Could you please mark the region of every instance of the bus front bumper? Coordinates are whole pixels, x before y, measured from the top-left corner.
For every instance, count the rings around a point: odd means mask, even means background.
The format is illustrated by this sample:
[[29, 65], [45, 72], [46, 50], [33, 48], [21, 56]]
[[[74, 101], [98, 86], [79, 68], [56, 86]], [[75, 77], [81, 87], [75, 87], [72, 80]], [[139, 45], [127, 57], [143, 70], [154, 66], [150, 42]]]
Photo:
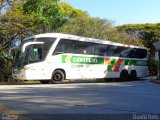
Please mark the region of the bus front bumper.
[[12, 78], [15, 79], [22, 80], [26, 80], [25, 73], [23, 71], [19, 70], [16, 68], [15, 67], [12, 71]]
[[12, 74], [13, 79], [24, 80], [26, 80], [25, 76], [22, 74]]
[[13, 69], [12, 72], [12, 76], [14, 79], [23, 80], [39, 80], [50, 79], [50, 77], [51, 75], [47, 73], [49, 73], [48, 70], [45, 74], [44, 70], [40, 70], [28, 69], [29, 70], [23, 69], [19, 70], [17, 69]]

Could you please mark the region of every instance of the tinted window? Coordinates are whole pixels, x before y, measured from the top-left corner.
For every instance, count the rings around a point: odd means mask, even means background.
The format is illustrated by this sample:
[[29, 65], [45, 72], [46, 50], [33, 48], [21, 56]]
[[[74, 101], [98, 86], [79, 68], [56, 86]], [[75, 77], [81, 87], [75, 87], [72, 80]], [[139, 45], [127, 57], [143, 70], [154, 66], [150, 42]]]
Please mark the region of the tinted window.
[[125, 48], [125, 46], [123, 52], [121, 52], [120, 57], [134, 58], [142, 59], [147, 57], [147, 50], [143, 49], [135, 48]]
[[100, 44], [94, 44], [93, 49], [94, 47], [94, 55], [105, 56], [106, 56], [107, 53], [105, 52], [107, 52], [106, 47], [106, 45]]
[[56, 38], [47, 37], [43, 37], [41, 38], [37, 38], [36, 41], [43, 42], [44, 42], [43, 47], [44, 52], [45, 51], [49, 51], [50, 48], [54, 42]]
[[132, 48], [122, 46], [118, 46], [103, 44], [93, 43], [80, 41], [64, 39], [61, 39], [58, 44], [55, 50], [54, 54], [70, 53], [79, 54], [87, 54], [91, 55], [108, 56], [118, 57], [131, 58], [138, 58], [143, 59], [141, 58], [146, 58], [147, 54], [147, 50], [144, 49]]
[[75, 53], [80, 54], [88, 54], [92, 55], [93, 53], [93, 48], [94, 44], [92, 43], [79, 41], [75, 41]]
[[141, 49], [135, 48], [135, 58], [140, 58], [140, 59], [148, 57], [147, 56], [147, 50], [143, 49]]
[[122, 50], [119, 56], [120, 57], [124, 57], [128, 58], [129, 57], [130, 58], [134, 58], [131, 56], [133, 56], [132, 52], [132, 48], [125, 47], [121, 47]]
[[42, 52], [43, 58], [44, 60], [47, 55], [49, 51], [49, 50], [56, 39], [57, 38], [47, 37], [40, 37], [42, 38], [37, 38], [36, 41], [40, 42], [44, 42], [44, 44], [42, 44], [42, 49], [43, 51]]
[[58, 44], [55, 50], [55, 54], [66, 53], [74, 53], [74, 42], [70, 40], [61, 39]]
[[83, 54], [93, 54], [93, 48], [94, 44], [92, 43], [80, 41], [77, 41], [65, 39], [61, 39], [58, 44], [55, 50], [54, 54], [68, 53]]
[[127, 48], [120, 46], [113, 46], [113, 56], [117, 56], [120, 57], [123, 52], [125, 54], [127, 50]]

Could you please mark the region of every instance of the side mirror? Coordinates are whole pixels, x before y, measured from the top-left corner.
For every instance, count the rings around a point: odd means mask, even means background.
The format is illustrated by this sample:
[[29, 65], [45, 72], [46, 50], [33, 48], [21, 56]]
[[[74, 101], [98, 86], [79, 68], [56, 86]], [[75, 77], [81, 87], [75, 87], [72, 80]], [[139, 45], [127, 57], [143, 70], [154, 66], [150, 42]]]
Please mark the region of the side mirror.
[[17, 49], [19, 47], [14, 47], [10, 49], [8, 54], [6, 56], [8, 59], [11, 55], [12, 50]]

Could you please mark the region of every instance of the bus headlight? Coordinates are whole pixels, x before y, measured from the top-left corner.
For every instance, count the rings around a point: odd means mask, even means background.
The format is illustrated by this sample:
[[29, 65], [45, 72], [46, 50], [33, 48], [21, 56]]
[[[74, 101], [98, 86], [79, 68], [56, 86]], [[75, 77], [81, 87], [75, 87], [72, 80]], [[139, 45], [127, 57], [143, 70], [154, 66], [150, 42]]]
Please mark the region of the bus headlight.
[[18, 68], [15, 68], [11, 71], [15, 74], [19, 74], [20, 72]]
[[33, 68], [34, 67], [30, 67], [28, 66], [23, 69], [25, 70], [32, 70]]
[[13, 70], [12, 68], [12, 73], [15, 74], [19, 74], [25, 71], [23, 70], [25, 69], [21, 69], [15, 68]]

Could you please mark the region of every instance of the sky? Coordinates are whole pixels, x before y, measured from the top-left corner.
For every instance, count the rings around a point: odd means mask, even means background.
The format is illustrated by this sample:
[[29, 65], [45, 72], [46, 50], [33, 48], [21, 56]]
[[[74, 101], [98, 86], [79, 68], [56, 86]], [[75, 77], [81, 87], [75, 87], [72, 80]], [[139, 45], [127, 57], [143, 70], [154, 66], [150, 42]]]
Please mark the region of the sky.
[[65, 2], [69, 3], [74, 7], [81, 10], [86, 11], [88, 12], [90, 16], [94, 17], [98, 17], [108, 19], [112, 21], [113, 21], [114, 25], [132, 24], [156, 23], [160, 23], [160, 0], [62, 0]]

